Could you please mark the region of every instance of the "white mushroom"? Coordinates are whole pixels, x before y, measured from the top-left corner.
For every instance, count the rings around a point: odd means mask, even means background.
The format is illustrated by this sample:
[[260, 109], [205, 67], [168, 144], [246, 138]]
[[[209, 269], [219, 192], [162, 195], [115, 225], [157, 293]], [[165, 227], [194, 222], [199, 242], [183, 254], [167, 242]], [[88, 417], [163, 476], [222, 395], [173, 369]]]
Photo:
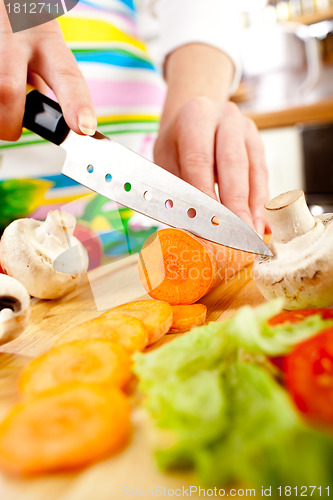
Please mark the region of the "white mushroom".
[[253, 268], [253, 276], [258, 287], [265, 298], [270, 299], [282, 296], [285, 300], [285, 309], [294, 309], [312, 307], [327, 307], [333, 305], [333, 214], [325, 214], [314, 218], [308, 209], [303, 191], [295, 190], [280, 195], [268, 202], [265, 207], [272, 231], [272, 237], [268, 245], [273, 253], [273, 257], [263, 256], [257, 256]]
[[28, 322], [30, 314], [30, 298], [29, 294], [22, 284], [13, 278], [4, 274], [0, 274], [0, 344], [8, 342], [12, 340], [23, 332]]
[[19, 219], [10, 224], [5, 230], [0, 241], [0, 265], [6, 273], [21, 282], [32, 296], [45, 299], [59, 298], [76, 287], [85, 275], [88, 265], [88, 257], [86, 249], [73, 235], [76, 222], [75, 217], [68, 213], [58, 210], [54, 210], [49, 212], [45, 222], [38, 221], [33, 219]]

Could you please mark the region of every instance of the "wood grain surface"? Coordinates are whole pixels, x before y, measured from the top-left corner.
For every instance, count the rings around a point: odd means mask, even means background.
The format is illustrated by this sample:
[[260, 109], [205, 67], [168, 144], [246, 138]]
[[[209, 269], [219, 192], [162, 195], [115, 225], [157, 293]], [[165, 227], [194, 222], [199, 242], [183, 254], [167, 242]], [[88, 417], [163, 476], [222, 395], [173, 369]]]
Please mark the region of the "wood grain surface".
[[313, 123], [321, 123], [333, 121], [333, 98], [332, 97], [310, 104], [305, 104], [301, 106], [294, 106], [284, 109], [259, 113], [254, 111], [246, 111], [246, 116], [252, 119], [257, 126], [259, 130], [263, 130], [271, 128], [286, 127], [291, 127], [292, 125]]
[[[15, 478], [0, 474], [0, 500], [120, 500], [124, 498], [151, 498], [155, 487], [166, 488], [165, 493], [160, 498], [176, 498], [167, 489], [186, 488], [196, 484], [194, 478], [185, 474], [164, 474], [156, 468], [152, 451], [153, 447], [153, 439], [152, 428], [138, 402], [138, 395], [132, 395], [133, 409], [132, 413], [133, 431], [131, 440], [127, 447], [119, 454], [74, 474], [50, 475], [34, 479]], [[20, 337], [0, 348], [0, 419], [4, 416], [13, 403], [18, 399], [17, 387], [17, 378], [22, 369], [30, 360], [51, 348], [55, 340], [67, 330], [74, 326], [99, 315], [106, 310], [128, 301], [144, 298], [148, 299], [138, 279], [137, 266], [137, 255], [103, 266], [90, 272], [84, 284], [76, 291], [59, 300], [47, 301], [35, 300], [32, 306], [32, 313], [28, 328]], [[200, 301], [208, 307], [207, 321], [215, 321], [229, 317], [240, 307], [247, 304], [255, 306], [264, 301], [253, 282], [249, 266]], [[172, 340], [176, 335], [167, 335], [150, 349]], [[191, 494], [191, 498], [197, 500], [199, 495]], [[140, 489], [145, 492], [145, 496], [140, 495]]]
[[298, 124], [333, 122], [333, 98], [331, 97], [314, 103], [297, 106], [293, 106], [279, 110], [263, 112], [250, 111], [246, 111], [246, 115], [254, 121], [259, 130], [291, 126]]

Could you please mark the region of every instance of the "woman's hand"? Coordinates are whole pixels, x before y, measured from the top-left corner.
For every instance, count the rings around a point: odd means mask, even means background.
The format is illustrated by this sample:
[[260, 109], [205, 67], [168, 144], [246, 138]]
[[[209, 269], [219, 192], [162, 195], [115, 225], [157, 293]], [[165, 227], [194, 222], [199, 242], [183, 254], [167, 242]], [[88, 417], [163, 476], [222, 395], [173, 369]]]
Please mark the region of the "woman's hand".
[[168, 84], [168, 93], [154, 152], [155, 162], [162, 166], [216, 199], [215, 186], [215, 179], [218, 184], [220, 201], [262, 235], [267, 224], [263, 206], [268, 199], [268, 177], [263, 146], [255, 124], [243, 115], [235, 104], [226, 101], [226, 91], [232, 71], [232, 66], [227, 57], [219, 51], [210, 47], [197, 44], [193, 44], [177, 50], [169, 56], [166, 69], [166, 77]]
[[0, 7], [0, 59], [1, 63], [0, 76], [0, 140], [17, 140], [21, 134], [26, 94], [26, 88], [27, 80], [41, 90], [45, 90], [46, 84], [53, 90], [63, 110], [66, 122], [76, 133], [94, 134], [97, 124], [95, 113], [87, 86], [72, 53], [65, 43], [58, 22], [55, 20], [33, 28], [16, 33], [12, 32], [3, 1]]
[[259, 134], [253, 121], [243, 116], [236, 105], [230, 102], [226, 102], [222, 104], [216, 103], [205, 97], [199, 97], [192, 99], [182, 106], [174, 119], [165, 126], [161, 126], [158, 138], [155, 145], [155, 161], [159, 164], [212, 197], [216, 198], [215, 186], [215, 178], [218, 184], [220, 201], [255, 229], [259, 234], [263, 235], [266, 223], [264, 212], [264, 205], [268, 198], [268, 178], [263, 147]]

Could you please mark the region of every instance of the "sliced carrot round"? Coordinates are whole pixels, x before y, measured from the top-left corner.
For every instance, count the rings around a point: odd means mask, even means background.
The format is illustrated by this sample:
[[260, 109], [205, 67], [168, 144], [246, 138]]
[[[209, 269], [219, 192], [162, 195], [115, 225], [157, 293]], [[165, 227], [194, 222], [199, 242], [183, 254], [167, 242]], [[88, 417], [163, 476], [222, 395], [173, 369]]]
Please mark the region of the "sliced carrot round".
[[138, 319], [138, 318], [112, 311], [110, 311], [94, 319], [86, 322], [78, 326], [67, 332], [55, 342], [54, 347], [59, 345], [78, 340], [83, 340], [100, 338], [108, 340], [117, 344], [121, 345], [131, 354], [137, 351], [142, 351], [146, 346], [148, 342], [148, 337], [147, 330], [143, 322]]
[[192, 304], [223, 282], [233, 276], [248, 265], [253, 262], [255, 255], [228, 248], [200, 238], [180, 229], [168, 228], [160, 230], [153, 234], [145, 241], [139, 256], [139, 274], [142, 284], [151, 297], [158, 300], [163, 300], [173, 305], [184, 304]]
[[139, 273], [140, 279], [146, 291], [155, 299], [164, 300], [171, 304], [193, 303], [201, 298], [209, 289], [213, 280], [213, 269], [209, 254], [201, 242], [184, 231], [171, 229], [162, 229], [148, 238], [144, 244], [140, 253], [139, 264]]
[[63, 471], [85, 466], [93, 462], [119, 450], [126, 442], [130, 433], [130, 406], [125, 396], [116, 388], [105, 390], [100, 386], [92, 384], [66, 383], [16, 405], [2, 422], [0, 426], [0, 467], [7, 472], [26, 475], [32, 475], [49, 472]]
[[136, 317], [142, 321], [147, 329], [148, 335], [148, 343], [151, 344], [155, 342], [165, 334], [170, 329], [172, 322], [172, 309], [169, 303], [162, 301], [147, 300], [143, 301], [130, 302], [119, 306], [112, 310]]
[[60, 383], [74, 381], [88, 383], [97, 383], [113, 387], [123, 387], [130, 378], [131, 374], [130, 368], [131, 360], [129, 355], [123, 347], [107, 340], [99, 339], [85, 340], [76, 341], [58, 346], [30, 362], [20, 375], [19, 382], [19, 388], [21, 392], [30, 395], [36, 394], [56, 386]]
[[205, 323], [207, 310], [206, 306], [202, 304], [193, 304], [189, 305], [180, 305], [172, 306], [173, 316], [173, 321], [171, 326], [170, 333], [177, 333], [184, 332], [189, 330], [193, 327], [202, 325]]

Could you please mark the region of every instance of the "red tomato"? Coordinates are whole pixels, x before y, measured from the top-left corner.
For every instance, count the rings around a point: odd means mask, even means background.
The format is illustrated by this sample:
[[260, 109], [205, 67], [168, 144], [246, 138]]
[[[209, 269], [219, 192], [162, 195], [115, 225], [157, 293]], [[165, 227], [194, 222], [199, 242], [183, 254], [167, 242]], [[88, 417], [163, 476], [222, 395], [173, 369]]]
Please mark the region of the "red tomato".
[[291, 353], [284, 359], [285, 383], [299, 410], [303, 413], [311, 420], [320, 423], [333, 425], [333, 327], [330, 327], [313, 337], [297, 345]]
[[[319, 309], [304, 309], [289, 311], [283, 311], [270, 319], [268, 322], [272, 326], [285, 323], [287, 322], [291, 323], [295, 323], [301, 321], [310, 316], [316, 314], [320, 314], [323, 319], [328, 319], [333, 318], [333, 309], [317, 308]], [[278, 368], [283, 371], [284, 365], [284, 360], [285, 356], [275, 356], [277, 357], [271, 358], [271, 362]]]
[[317, 308], [319, 309], [304, 309], [289, 311], [283, 311], [270, 319], [269, 322], [270, 325], [274, 325], [281, 324], [287, 322], [294, 323], [302, 320], [309, 316], [316, 314], [320, 314], [323, 319], [333, 318], [333, 309], [323, 309]]
[[277, 356], [269, 358], [272, 364], [281, 371], [283, 371], [284, 357], [285, 356], [279, 355], [281, 356]]

